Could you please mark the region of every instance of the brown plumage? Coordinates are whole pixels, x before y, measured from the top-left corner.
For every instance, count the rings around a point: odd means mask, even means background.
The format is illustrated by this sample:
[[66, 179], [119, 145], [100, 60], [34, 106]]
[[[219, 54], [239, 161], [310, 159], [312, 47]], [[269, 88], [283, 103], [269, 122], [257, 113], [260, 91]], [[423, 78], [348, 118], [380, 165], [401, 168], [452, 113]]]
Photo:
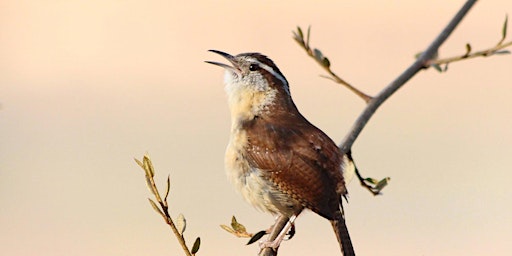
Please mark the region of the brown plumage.
[[[257, 116], [252, 120], [243, 123], [242, 127], [246, 132], [248, 140], [246, 158], [253, 167], [266, 171], [264, 175], [282, 191], [301, 203], [303, 207], [307, 208], [328, 219], [335, 219], [334, 213], [339, 209], [341, 196], [346, 193], [341, 167], [342, 156], [338, 148], [330, 138], [300, 115], [292, 115], [281, 111], [277, 113], [270, 111], [270, 116], [266, 115]], [[269, 122], [268, 118], [276, 121]]]

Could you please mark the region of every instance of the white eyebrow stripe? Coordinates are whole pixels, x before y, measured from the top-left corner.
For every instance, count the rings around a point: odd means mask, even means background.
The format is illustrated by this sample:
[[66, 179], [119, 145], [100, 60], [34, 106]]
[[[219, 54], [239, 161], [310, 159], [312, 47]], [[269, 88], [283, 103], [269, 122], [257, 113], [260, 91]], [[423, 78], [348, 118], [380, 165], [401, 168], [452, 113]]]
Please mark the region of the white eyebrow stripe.
[[274, 71], [274, 69], [267, 65], [258, 61], [259, 60], [255, 60], [256, 64], [257, 62], [259, 66], [267, 71], [277, 78], [285, 85], [285, 89], [289, 95], [289, 93], [288, 84], [286, 80], [283, 76], [278, 73]]

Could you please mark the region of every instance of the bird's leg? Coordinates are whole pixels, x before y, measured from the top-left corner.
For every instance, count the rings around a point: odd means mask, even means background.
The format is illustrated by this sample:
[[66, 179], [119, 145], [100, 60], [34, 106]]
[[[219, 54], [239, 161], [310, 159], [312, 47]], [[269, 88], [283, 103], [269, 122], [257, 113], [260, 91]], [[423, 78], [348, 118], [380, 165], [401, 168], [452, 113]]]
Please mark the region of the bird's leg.
[[[296, 232], [295, 228], [295, 224], [293, 222], [290, 229], [287, 233], [288, 237], [287, 236], [286, 240], [289, 240], [294, 237], [294, 236]], [[277, 216], [275, 219], [276, 223], [275, 223], [268, 228], [269, 229], [264, 230], [264, 231], [266, 235], [271, 234], [272, 230], [273, 232], [274, 227], [277, 223], [278, 219], [280, 216]]]
[[[260, 249], [262, 250], [265, 248], [271, 248], [275, 251], [277, 251], [277, 249], [280, 245], [284, 238], [288, 233], [289, 229], [293, 226], [293, 223], [296, 218], [295, 214], [292, 217], [288, 218], [285, 216], [280, 216], [277, 221], [275, 225], [272, 228], [272, 230], [269, 237], [268, 237], [267, 241], [260, 243]], [[286, 223], [285, 221], [284, 227], [283, 225], [279, 225], [282, 218], [286, 218]], [[282, 228], [279, 229], [280, 226], [282, 226]], [[277, 235], [275, 234], [278, 233]]]
[[[270, 248], [269, 246], [265, 246], [271, 244], [285, 227], [289, 221], [289, 218], [284, 215], [279, 214], [276, 218], [275, 222], [269, 229], [268, 233], [269, 235], [266, 241], [262, 242], [260, 242], [260, 254], [266, 248]], [[275, 250], [276, 252], [277, 248], [271, 248]]]

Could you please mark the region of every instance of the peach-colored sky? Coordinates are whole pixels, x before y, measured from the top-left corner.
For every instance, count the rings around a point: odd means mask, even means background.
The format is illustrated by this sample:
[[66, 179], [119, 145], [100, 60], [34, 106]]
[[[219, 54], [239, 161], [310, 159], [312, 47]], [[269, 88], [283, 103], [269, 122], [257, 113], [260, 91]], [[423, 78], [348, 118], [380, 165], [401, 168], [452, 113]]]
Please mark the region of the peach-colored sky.
[[[226, 180], [223, 167], [223, 154], [227, 143], [230, 122], [220, 68], [205, 64], [204, 60], [221, 61], [220, 57], [206, 51], [215, 48], [234, 54], [249, 51], [259, 51], [271, 57], [288, 79], [296, 103], [306, 117], [339, 142], [364, 106], [363, 102], [342, 87], [320, 77], [322, 70], [291, 40], [291, 31], [297, 26], [312, 26], [312, 43], [327, 55], [340, 75], [366, 92], [375, 94], [413, 61], [413, 56], [431, 42], [464, 1], [182, 1], [36, 1], [5, 0], [0, 3], [0, 236], [2, 255], [182, 255], [178, 245], [161, 219], [150, 207], [142, 173], [132, 159], [149, 152], [157, 169], [157, 180], [163, 187], [167, 173], [171, 176], [171, 213], [175, 216], [182, 212], [188, 219], [186, 237], [191, 244], [197, 235], [202, 237], [201, 255], [255, 255], [257, 248], [220, 230], [219, 224], [228, 223], [233, 214], [253, 232], [268, 227], [273, 218], [247, 205]], [[349, 185], [350, 201], [345, 207], [349, 229], [358, 255], [509, 255], [512, 232], [512, 193], [510, 189], [512, 140], [512, 55], [467, 61], [451, 65], [448, 73], [440, 74], [432, 70], [420, 73], [379, 109], [353, 147], [354, 156], [363, 174], [377, 178], [391, 176], [391, 183], [382, 196], [373, 197], [355, 182]], [[512, 2], [507, 0], [479, 1], [441, 50], [441, 55], [463, 54], [465, 43], [470, 42], [475, 49], [492, 46], [499, 40], [501, 27], [506, 13], [512, 13]], [[297, 219], [297, 236], [282, 245], [279, 255], [339, 255], [338, 245], [329, 223], [309, 211]]]

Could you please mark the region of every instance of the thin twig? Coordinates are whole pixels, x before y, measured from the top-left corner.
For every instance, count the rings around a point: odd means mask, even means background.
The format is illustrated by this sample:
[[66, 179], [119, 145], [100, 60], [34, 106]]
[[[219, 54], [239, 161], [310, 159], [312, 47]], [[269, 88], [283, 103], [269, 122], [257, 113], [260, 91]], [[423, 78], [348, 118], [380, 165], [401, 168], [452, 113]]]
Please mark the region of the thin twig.
[[148, 155], [144, 155], [142, 161], [135, 159], [138, 165], [145, 171], [146, 183], [149, 189], [154, 196], [160, 206], [160, 208], [155, 204], [153, 200], [149, 199], [149, 201], [155, 211], [161, 215], [166, 223], [169, 225], [172, 231], [176, 237], [183, 250], [187, 256], [191, 256], [196, 255], [191, 252], [186, 244], [185, 238], [178, 230], [171, 217], [169, 213], [167, 198], [169, 191], [169, 177], [167, 180], [167, 186], [165, 198], [163, 201], [162, 197], [159, 192], [154, 180], [154, 169], [151, 160]]
[[330, 76], [326, 77], [327, 76], [321, 76], [330, 79], [337, 83], [342, 84], [358, 96], [368, 103], [372, 98], [372, 97], [364, 93], [340, 77], [330, 68], [330, 64], [329, 60], [325, 57], [323, 55], [318, 49], [311, 49], [309, 42], [310, 34], [310, 29], [309, 27], [306, 35], [306, 40], [302, 31], [298, 26], [297, 33], [293, 31], [294, 35], [294, 40], [305, 50], [307, 54], [317, 62]]
[[330, 67], [324, 66], [322, 66], [326, 72], [328, 72], [331, 76], [333, 81], [334, 80], [336, 82], [344, 85], [350, 90], [365, 101], [367, 103], [372, 100], [372, 97], [364, 93], [347, 82], [341, 78], [330, 69]]
[[178, 230], [169, 214], [168, 209], [168, 207], [164, 206], [161, 202], [160, 204], [162, 207], [166, 216], [166, 218], [164, 218], [166, 222], [171, 228], [171, 229], [176, 237], [183, 250], [187, 256], [192, 256], [192, 255], [189, 249], [183, 236]]
[[497, 53], [499, 50], [512, 46], [512, 41], [503, 44], [499, 44], [495, 46], [485, 50], [483, 50], [468, 54], [446, 58], [431, 60], [426, 63], [427, 65], [428, 66], [438, 64], [436, 65], [447, 64], [463, 60], [470, 59], [478, 57], [488, 57]]

